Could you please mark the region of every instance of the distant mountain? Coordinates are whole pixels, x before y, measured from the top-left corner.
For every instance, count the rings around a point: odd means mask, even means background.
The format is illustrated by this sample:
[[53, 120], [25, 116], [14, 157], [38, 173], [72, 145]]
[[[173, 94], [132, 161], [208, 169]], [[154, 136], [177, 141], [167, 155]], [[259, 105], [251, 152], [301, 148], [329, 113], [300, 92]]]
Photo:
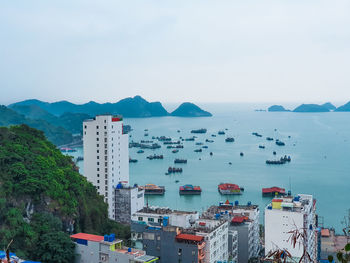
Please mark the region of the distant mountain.
[[335, 111], [340, 112], [349, 112], [350, 110], [350, 101], [344, 105], [341, 106], [335, 109]]
[[302, 104], [293, 110], [293, 112], [329, 112], [330, 110], [326, 107], [322, 105], [314, 104]]
[[280, 112], [291, 111], [286, 109], [282, 106], [280, 105], [279, 105], [272, 105], [274, 106], [270, 106], [268, 109], [269, 112]]
[[15, 104], [9, 107], [18, 113], [19, 113], [30, 119], [43, 120], [55, 126], [60, 126], [64, 128], [74, 134], [81, 133], [82, 131], [82, 124], [84, 120], [91, 118], [91, 116], [83, 113], [65, 113], [58, 117], [50, 113], [43, 109], [39, 106], [34, 104], [32, 105], [25, 105]]
[[171, 116], [186, 117], [207, 117], [212, 116], [212, 114], [208, 112], [201, 109], [201, 108], [194, 104], [192, 103], [187, 102], [183, 103], [175, 110], [170, 114]]
[[43, 131], [46, 136], [53, 144], [57, 145], [61, 145], [70, 143], [73, 141], [73, 137], [71, 133], [64, 128], [59, 126], [55, 126], [44, 120], [38, 119], [33, 119], [27, 118], [23, 115], [15, 111], [4, 106], [0, 106], [0, 126], [9, 126], [14, 125], [25, 124], [33, 128], [39, 129], [39, 130]]
[[325, 107], [331, 111], [335, 110], [336, 108], [332, 103], [328, 102], [321, 105], [321, 106]]
[[149, 102], [144, 99], [140, 96], [136, 96], [132, 98], [127, 98], [115, 103], [105, 103], [101, 104], [91, 101], [87, 103], [83, 104], [74, 104], [67, 101], [61, 101], [52, 103], [44, 102], [37, 100], [27, 100], [8, 105], [12, 108], [20, 106], [30, 106], [35, 105], [48, 112], [54, 115], [59, 116], [67, 112], [72, 113], [82, 113], [94, 116], [98, 114], [103, 114], [107, 113], [114, 114], [120, 114], [124, 117], [146, 117], [165, 116], [169, 115], [160, 102]]

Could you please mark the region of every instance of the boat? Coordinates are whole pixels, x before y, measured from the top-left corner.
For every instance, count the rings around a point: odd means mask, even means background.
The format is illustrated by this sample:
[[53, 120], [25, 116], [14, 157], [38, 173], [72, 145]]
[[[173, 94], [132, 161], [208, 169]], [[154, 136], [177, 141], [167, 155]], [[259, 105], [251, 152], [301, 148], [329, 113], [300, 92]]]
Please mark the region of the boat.
[[251, 134], [257, 137], [262, 137], [262, 135], [256, 132], [254, 132]]
[[194, 152], [202, 152], [202, 149], [195, 149]]
[[244, 154], [243, 152], [242, 152], [240, 152], [240, 156], [242, 156], [243, 158]]
[[174, 162], [176, 164], [182, 164], [180, 163], [186, 164], [187, 163], [187, 159], [175, 159]]
[[272, 141], [275, 140], [271, 137], [267, 137], [266, 140], [268, 141]]
[[265, 149], [265, 146], [261, 145], [259, 145], [260, 150], [261, 149]]
[[191, 130], [191, 133], [197, 133], [195, 134], [199, 133], [197, 134], [203, 134], [207, 132], [207, 129], [203, 128], [199, 129]]
[[175, 173], [182, 173], [183, 169], [182, 168], [170, 167], [168, 169], [168, 174]]
[[273, 151], [273, 155], [276, 155], [277, 154], [276, 151]]
[[201, 147], [204, 149], [207, 149], [209, 147], [205, 145]]
[[154, 155], [147, 156], [146, 158], [150, 160], [157, 159], [163, 159], [164, 158], [163, 155], [158, 155], [154, 154]]
[[225, 135], [225, 132], [224, 131], [220, 131], [219, 130], [218, 135]]
[[177, 149], [174, 149], [173, 148], [172, 153], [176, 153], [180, 150]]
[[152, 184], [147, 184], [144, 186], [139, 186], [139, 189], [145, 190], [145, 195], [164, 195], [165, 191], [165, 187], [163, 186], [159, 186]]
[[150, 135], [147, 133], [145, 133], [144, 136], [146, 136], [146, 137]]
[[185, 141], [194, 141], [195, 139], [195, 137], [189, 137], [191, 138], [186, 138]]
[[289, 155], [287, 158], [286, 154], [283, 158], [282, 156], [279, 160], [268, 160], [267, 159], [266, 164], [274, 164], [278, 165], [288, 163], [286, 162], [291, 162], [291, 158]]
[[145, 152], [142, 150], [138, 150], [137, 152], [138, 154], [143, 153]]
[[180, 133], [180, 130], [177, 130], [178, 133]]
[[179, 181], [180, 180], [175, 180], [175, 183], [178, 183]]
[[203, 143], [201, 142], [196, 142], [195, 145], [203, 145]]
[[129, 158], [129, 163], [135, 163], [139, 161], [136, 159]]
[[266, 188], [262, 188], [262, 195], [264, 196], [268, 196], [285, 195], [286, 193], [286, 192], [284, 188], [279, 188], [281, 187], [272, 186], [274, 187]]
[[214, 155], [213, 154], [213, 152], [210, 152], [210, 156]]
[[76, 160], [77, 162], [85, 160], [84, 159], [84, 157], [80, 156], [78, 156]]
[[206, 139], [206, 141], [204, 142], [212, 143], [215, 141], [213, 140]]
[[240, 187], [236, 184], [226, 183], [222, 183], [218, 185], [218, 192], [219, 190], [220, 194], [227, 195], [241, 195], [244, 190], [244, 188], [242, 187]]
[[200, 195], [202, 191], [203, 190], [199, 187], [201, 186], [194, 186], [190, 184], [185, 184], [187, 185], [181, 186], [179, 188], [179, 194], [182, 195]]
[[225, 139], [225, 142], [234, 142], [235, 141], [233, 137], [229, 137]]
[[67, 147], [63, 147], [59, 149], [61, 150], [59, 151], [64, 152], [75, 152], [78, 150]]
[[216, 135], [214, 134], [210, 135], [213, 137], [216, 137]]
[[277, 139], [275, 143], [277, 144], [275, 145], [281, 146], [285, 146], [285, 143]]

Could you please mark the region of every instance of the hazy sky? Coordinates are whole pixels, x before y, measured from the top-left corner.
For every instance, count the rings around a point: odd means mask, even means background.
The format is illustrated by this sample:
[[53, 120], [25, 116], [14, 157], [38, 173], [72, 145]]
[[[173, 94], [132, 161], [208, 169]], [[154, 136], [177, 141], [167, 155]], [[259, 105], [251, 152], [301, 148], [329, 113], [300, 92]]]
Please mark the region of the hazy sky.
[[344, 0], [266, 0], [171, 0], [145, 0], [141, 1], [127, 0], [120, 1], [114, 0], [55, 0], [5, 1], [0, 1], [0, 102], [5, 104], [29, 98], [36, 98], [48, 101], [67, 100], [78, 102], [93, 100], [100, 102], [113, 102], [122, 98], [139, 94], [149, 100], [167, 102], [191, 101], [198, 102], [253, 102], [272, 101], [281, 102], [294, 101], [307, 102], [330, 101], [350, 101], [350, 0]]

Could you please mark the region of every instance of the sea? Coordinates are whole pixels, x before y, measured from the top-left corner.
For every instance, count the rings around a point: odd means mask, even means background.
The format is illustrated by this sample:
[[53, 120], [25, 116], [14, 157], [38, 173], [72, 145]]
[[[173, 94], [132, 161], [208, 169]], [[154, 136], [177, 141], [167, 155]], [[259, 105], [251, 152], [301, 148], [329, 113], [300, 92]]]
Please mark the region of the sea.
[[[148, 196], [145, 200], [149, 206], [167, 207], [179, 210], [195, 210], [200, 212], [227, 199], [231, 202], [238, 201], [240, 205], [250, 203], [259, 205], [261, 223], [264, 224], [264, 210], [272, 198], [262, 196], [262, 188], [275, 186], [282, 187], [294, 195], [301, 193], [313, 195], [316, 200], [317, 212], [321, 226], [334, 228], [340, 234], [348, 221], [350, 205], [350, 113], [333, 112], [325, 113], [303, 113], [255, 111], [267, 105], [235, 104], [207, 104], [199, 106], [213, 113], [212, 117], [185, 118], [175, 117], [133, 118], [124, 119], [124, 123], [132, 126], [129, 141], [152, 140], [153, 135], [171, 137], [174, 142], [197, 135], [196, 141], [183, 141], [184, 148], [175, 153], [163, 146], [158, 150], [144, 150], [144, 153], [137, 153], [138, 148], [129, 149], [129, 156], [139, 162], [130, 164], [130, 180], [133, 185], [156, 184], [166, 188], [165, 196]], [[217, 189], [218, 183], [236, 183], [245, 189], [243, 195], [221, 196]], [[179, 196], [179, 185], [190, 184], [202, 187], [202, 194], [198, 196]], [[267, 165], [265, 160], [276, 160], [285, 155], [290, 156], [292, 161], [283, 165]], [[183, 173], [166, 175], [169, 166], [183, 168]], [[149, 160], [145, 157], [153, 154], [164, 155], [164, 160]], [[208, 129], [205, 134], [192, 134], [191, 130], [202, 128]], [[174, 164], [174, 158], [187, 159], [187, 164]], [[84, 150], [80, 147], [73, 155], [82, 156]], [[275, 139], [283, 141], [286, 146], [276, 146]], [[193, 151], [204, 145], [209, 146], [198, 153]], [[234, 137], [234, 142], [225, 142], [225, 137]], [[78, 163], [82, 175], [83, 161]], [[262, 137], [252, 135], [253, 131], [259, 133]], [[275, 141], [267, 141], [265, 137], [272, 137]], [[224, 131], [226, 135], [218, 135], [218, 131]], [[205, 139], [214, 140], [206, 144]], [[263, 144], [264, 150], [258, 147]], [[195, 144], [202, 141], [201, 146]], [[241, 151], [245, 156], [240, 156]]]

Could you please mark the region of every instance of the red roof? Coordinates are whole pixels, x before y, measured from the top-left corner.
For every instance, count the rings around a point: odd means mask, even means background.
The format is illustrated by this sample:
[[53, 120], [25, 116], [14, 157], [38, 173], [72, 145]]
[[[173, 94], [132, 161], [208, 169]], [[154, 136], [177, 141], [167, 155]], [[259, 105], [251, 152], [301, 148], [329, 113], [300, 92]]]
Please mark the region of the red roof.
[[99, 242], [104, 240], [104, 237], [102, 236], [95, 235], [83, 233], [79, 233], [69, 236], [72, 238], [87, 240], [90, 241]]
[[223, 183], [223, 184], [218, 185], [219, 189], [224, 190], [240, 190], [240, 187], [236, 184], [227, 183]]
[[272, 202], [283, 202], [283, 200], [282, 199], [278, 199], [274, 198], [273, 200], [272, 198]]
[[116, 122], [121, 121], [121, 118], [117, 117], [112, 117], [112, 122]]
[[243, 223], [244, 221], [249, 219], [248, 217], [244, 216], [237, 216], [233, 217], [233, 218], [231, 222], [234, 223]]
[[272, 193], [274, 192], [285, 193], [285, 189], [283, 188], [276, 187], [273, 187], [269, 188], [262, 188], [262, 192], [265, 193]]
[[202, 236], [200, 236], [188, 234], [180, 234], [176, 236], [176, 239], [179, 240], [186, 240], [195, 241], [199, 242], [203, 240], [205, 238]]
[[330, 232], [329, 229], [322, 229], [321, 232], [321, 236], [324, 237], [329, 237], [330, 236]]

